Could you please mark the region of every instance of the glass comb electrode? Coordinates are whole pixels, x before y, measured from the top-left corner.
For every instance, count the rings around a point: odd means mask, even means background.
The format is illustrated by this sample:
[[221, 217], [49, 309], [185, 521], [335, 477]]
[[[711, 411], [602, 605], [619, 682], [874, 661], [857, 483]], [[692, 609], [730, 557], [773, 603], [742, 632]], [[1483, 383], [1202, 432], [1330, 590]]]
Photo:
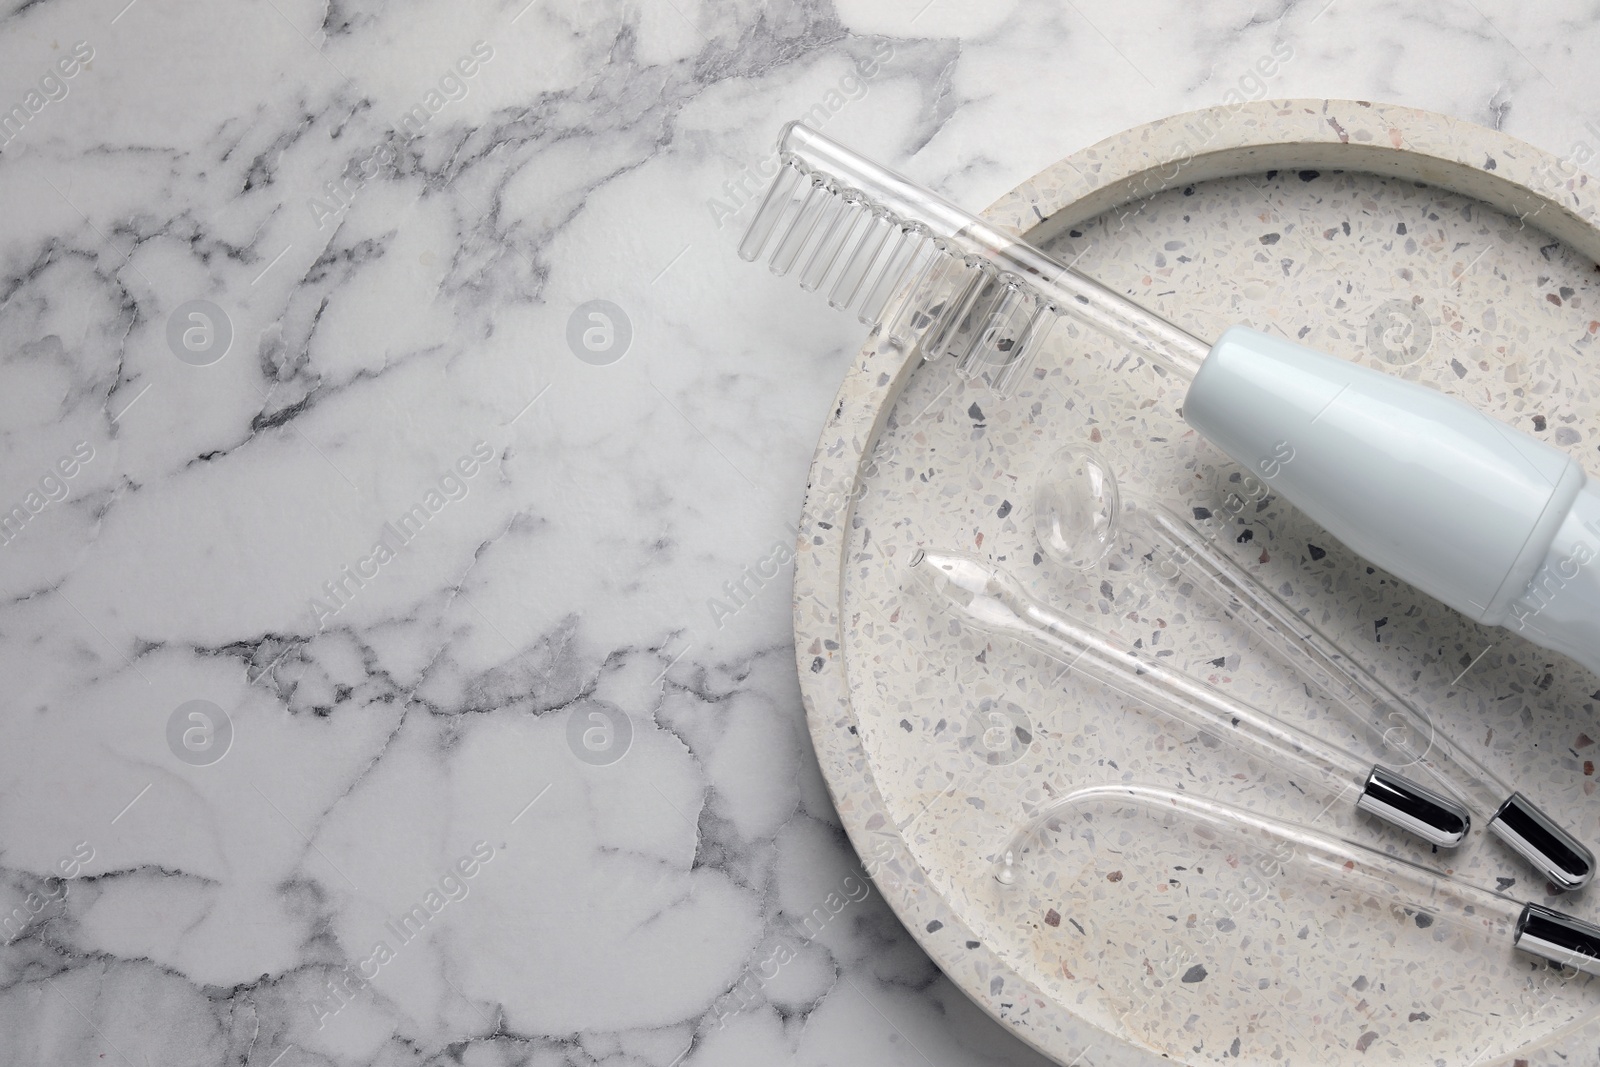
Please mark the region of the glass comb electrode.
[[1560, 889], [1575, 890], [1589, 883], [1593, 873], [1593, 853], [1522, 794], [1512, 789], [1437, 728], [1421, 710], [1359, 664], [1335, 642], [1266, 587], [1192, 525], [1166, 507], [1136, 509], [1166, 554], [1155, 561], [1158, 572], [1171, 580], [1189, 579], [1193, 588], [1241, 622], [1356, 720], [1380, 729], [1386, 745], [1428, 771], [1480, 821]]
[[1002, 569], [961, 554], [918, 549], [910, 562], [909, 574], [945, 610], [990, 635], [1009, 637], [1035, 648], [1119, 692], [1173, 718], [1227, 740], [1288, 771], [1309, 771], [1356, 795], [1356, 806], [1439, 847], [1455, 847], [1470, 829], [1470, 814], [1456, 801], [1411, 782], [1189, 676], [1152, 660], [1134, 659], [1094, 631], [1031, 597], [1017, 580]]

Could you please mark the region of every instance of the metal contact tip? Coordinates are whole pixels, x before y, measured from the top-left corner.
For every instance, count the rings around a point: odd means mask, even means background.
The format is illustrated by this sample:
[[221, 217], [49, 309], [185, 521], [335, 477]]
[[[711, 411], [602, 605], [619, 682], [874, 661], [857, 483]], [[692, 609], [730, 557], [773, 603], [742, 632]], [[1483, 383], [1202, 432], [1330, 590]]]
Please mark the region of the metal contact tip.
[[1489, 829], [1558, 887], [1569, 891], [1581, 888], [1592, 879], [1594, 868], [1594, 857], [1591, 851], [1546, 815], [1521, 793], [1513, 793], [1501, 806], [1489, 823]]
[[1600, 975], [1600, 927], [1537, 904], [1529, 903], [1524, 906], [1516, 926], [1514, 942], [1517, 948], [1553, 962], [1593, 975]]
[[1470, 828], [1470, 815], [1464, 807], [1452, 799], [1412, 782], [1380, 766], [1374, 766], [1356, 803], [1357, 807], [1441, 847], [1453, 847], [1460, 844]]

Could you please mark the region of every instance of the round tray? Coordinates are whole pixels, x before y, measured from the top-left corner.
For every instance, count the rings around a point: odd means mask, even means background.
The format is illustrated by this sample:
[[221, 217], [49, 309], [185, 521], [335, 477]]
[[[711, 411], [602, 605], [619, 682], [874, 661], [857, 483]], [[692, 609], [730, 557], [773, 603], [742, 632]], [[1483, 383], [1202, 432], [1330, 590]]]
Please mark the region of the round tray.
[[[1507, 633], [1479, 628], [1359, 560], [1272, 496], [1240, 490], [1240, 470], [1181, 423], [1182, 389], [1109, 341], [1062, 324], [1017, 395], [1002, 401], [943, 361], [928, 363], [870, 339], [847, 372], [812, 462], [794, 582], [797, 665], [811, 732], [835, 804], [869, 875], [906, 925], [957, 986], [1026, 1041], [1062, 1063], [1350, 1063], [1357, 1055], [1394, 1063], [1567, 1063], [1600, 1040], [1600, 983], [1561, 983], [1509, 948], [1493, 962], [1502, 984], [1475, 987], [1470, 962], [1402, 943], [1368, 961], [1332, 950], [1309, 964], [1291, 942], [1257, 939], [1262, 994], [1195, 982], [1139, 1011], [1107, 994], [1109, 976], [1081, 967], [1063, 917], [996, 885], [992, 868], [1002, 843], [1049, 800], [1080, 786], [1136, 782], [1185, 791], [1309, 825], [1547, 904], [1553, 894], [1492, 841], [1434, 855], [1202, 734], [1130, 709], [1090, 683], [1042, 675], [1026, 654], [955, 628], [899, 582], [917, 546], [958, 549], [1005, 562], [1076, 613], [1160, 642], [1171, 663], [1342, 743], [1349, 740], [1294, 679], [1235, 628], [1180, 597], [1133, 588], [1115, 555], [1093, 571], [1052, 570], [1033, 544], [1030, 495], [1045, 461], [1062, 444], [1095, 449], [1135, 491], [1221, 523], [1233, 554], [1435, 715], [1456, 740], [1592, 843], [1600, 839], [1590, 750], [1596, 679]], [[1587, 354], [1600, 325], [1595, 198], [1577, 169], [1498, 132], [1413, 109], [1346, 101], [1262, 101], [1163, 119], [1082, 150], [1020, 185], [984, 215], [1206, 338], [1239, 321], [1435, 385], [1584, 459], [1600, 439], [1600, 409]], [[1122, 946], [1129, 974], [1155, 975], [1171, 962], [1146, 953], [1163, 917], [1119, 914], [1111, 902], [1097, 931]], [[997, 705], [1017, 720], [1018, 750], [998, 759], [973, 742]], [[1600, 918], [1599, 893], [1554, 902], [1582, 918]]]

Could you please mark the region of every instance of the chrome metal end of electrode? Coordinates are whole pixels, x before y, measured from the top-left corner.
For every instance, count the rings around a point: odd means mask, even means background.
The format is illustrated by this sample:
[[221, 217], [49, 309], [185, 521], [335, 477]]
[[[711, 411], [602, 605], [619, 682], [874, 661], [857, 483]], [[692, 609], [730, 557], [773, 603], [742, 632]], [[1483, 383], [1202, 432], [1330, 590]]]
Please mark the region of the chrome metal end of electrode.
[[1517, 948], [1550, 961], [1593, 975], [1600, 975], [1600, 927], [1537, 904], [1527, 903], [1516, 924], [1514, 943]]
[[1448, 797], [1416, 784], [1380, 766], [1374, 766], [1356, 803], [1358, 808], [1441, 847], [1456, 847], [1466, 837], [1471, 825], [1470, 814], [1463, 806]]
[[1521, 793], [1514, 793], [1501, 805], [1487, 827], [1559, 888], [1570, 891], [1582, 888], [1591, 880], [1594, 872], [1594, 854], [1547, 816]]

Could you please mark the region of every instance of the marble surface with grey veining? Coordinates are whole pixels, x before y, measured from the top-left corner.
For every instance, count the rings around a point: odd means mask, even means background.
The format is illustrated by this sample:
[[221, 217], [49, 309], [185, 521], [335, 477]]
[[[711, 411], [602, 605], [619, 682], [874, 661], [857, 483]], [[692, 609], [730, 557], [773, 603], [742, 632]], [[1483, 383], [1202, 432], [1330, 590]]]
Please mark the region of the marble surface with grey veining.
[[791, 654], [791, 546], [817, 430], [863, 329], [733, 254], [781, 122], [801, 115], [976, 209], [1075, 148], [1168, 113], [1264, 95], [1376, 99], [1439, 110], [1588, 161], [1600, 19], [1583, 4], [1308, 2], [1286, 4], [849, 2], [353, 3], [12, 0], [0, 9], [0, 900], [0, 1064], [318, 1065], [1031, 1064], [1044, 1062], [943, 978], [872, 889], [833, 812], [806, 734]]

